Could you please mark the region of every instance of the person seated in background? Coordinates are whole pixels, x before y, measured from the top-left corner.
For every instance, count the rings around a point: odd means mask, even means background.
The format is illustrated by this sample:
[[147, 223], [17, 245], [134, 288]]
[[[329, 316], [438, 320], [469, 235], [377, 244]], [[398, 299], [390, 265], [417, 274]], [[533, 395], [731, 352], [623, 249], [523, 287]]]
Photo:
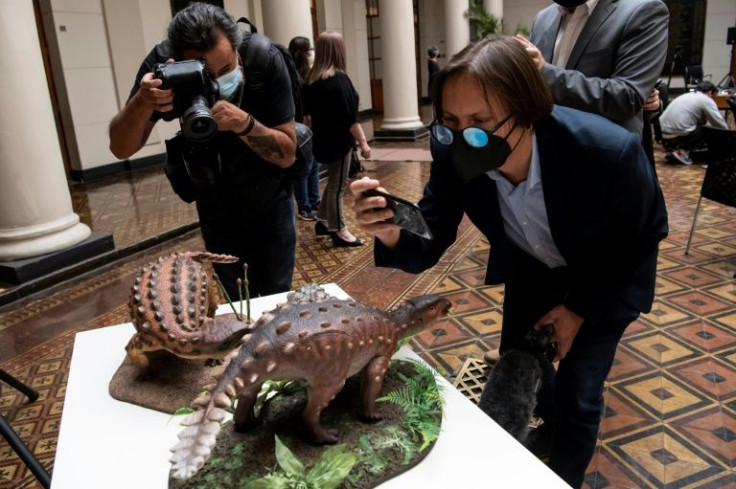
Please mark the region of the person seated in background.
[[706, 145], [700, 129], [706, 123], [719, 128], [727, 129], [728, 125], [719, 110], [713, 98], [716, 92], [716, 88], [711, 82], [703, 81], [698, 84], [693, 91], [683, 94], [672, 100], [660, 117], [659, 122], [661, 127], [663, 143], [668, 159], [678, 161], [684, 164], [692, 164], [691, 151], [697, 149], [703, 149]]
[[431, 89], [432, 83], [436, 75], [440, 71], [440, 66], [438, 61], [440, 54], [440, 52], [437, 46], [430, 46], [427, 51], [428, 56], [427, 61], [428, 79], [427, 86], [428, 90], [428, 94], [431, 93]]

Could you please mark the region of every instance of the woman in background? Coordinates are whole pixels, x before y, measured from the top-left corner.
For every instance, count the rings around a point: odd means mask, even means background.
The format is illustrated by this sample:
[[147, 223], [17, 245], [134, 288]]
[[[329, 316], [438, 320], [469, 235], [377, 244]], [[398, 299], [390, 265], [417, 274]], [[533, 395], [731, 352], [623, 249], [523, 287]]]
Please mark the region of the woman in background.
[[303, 101], [306, 120], [311, 126], [313, 133], [313, 150], [315, 158], [328, 167], [328, 181], [317, 214], [318, 221], [315, 227], [316, 235], [330, 235], [335, 246], [344, 247], [359, 246], [363, 243], [347, 229], [344, 216], [343, 197], [347, 184], [352, 152], [356, 140], [363, 158], [370, 158], [371, 151], [358, 119], [358, 94], [345, 71], [346, 63], [346, 49], [341, 33], [328, 31], [320, 34], [316, 42], [315, 60], [303, 92]]
[[[298, 209], [298, 217], [303, 220], [315, 222], [320, 201], [319, 186], [319, 171], [320, 163], [312, 156], [307, 162], [307, 170], [293, 183], [295, 197]], [[311, 66], [311, 56], [313, 49], [308, 38], [301, 36], [296, 36], [290, 41], [288, 49], [295, 63], [299, 77], [299, 83], [303, 91]]]

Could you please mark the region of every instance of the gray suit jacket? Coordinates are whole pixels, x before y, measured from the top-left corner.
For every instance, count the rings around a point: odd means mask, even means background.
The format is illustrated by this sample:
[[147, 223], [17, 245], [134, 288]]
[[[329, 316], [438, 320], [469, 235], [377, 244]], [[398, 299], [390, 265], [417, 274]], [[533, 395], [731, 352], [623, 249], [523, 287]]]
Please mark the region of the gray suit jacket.
[[559, 6], [554, 4], [539, 12], [533, 21], [530, 40], [541, 52], [547, 62], [542, 71], [544, 77], [553, 94], [556, 104], [566, 106], [601, 115], [639, 135], [643, 128], [642, 110], [643, 104], [662, 72], [667, 50], [669, 12], [662, 0], [600, 0], [582, 31], [564, 69], [551, 64], [555, 42], [562, 17]]

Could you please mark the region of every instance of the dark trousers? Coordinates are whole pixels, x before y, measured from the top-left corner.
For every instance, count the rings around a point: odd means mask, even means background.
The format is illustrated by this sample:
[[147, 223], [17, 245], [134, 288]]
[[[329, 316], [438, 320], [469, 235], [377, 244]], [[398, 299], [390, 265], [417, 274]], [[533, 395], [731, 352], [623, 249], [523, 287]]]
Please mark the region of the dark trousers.
[[312, 157], [307, 161], [307, 168], [304, 174], [294, 182], [294, 192], [298, 208], [301, 212], [303, 210], [308, 212], [313, 210], [316, 211], [320, 202], [319, 179], [320, 163]]
[[215, 270], [232, 301], [238, 300], [237, 278], [243, 278], [243, 264], [248, 263], [249, 290], [251, 297], [263, 296], [290, 290], [294, 265], [296, 237], [294, 208], [290, 188], [285, 188], [267, 209], [255, 212], [242, 201], [243, 192], [232, 181], [197, 189], [197, 206], [202, 234], [206, 248], [209, 252], [230, 254], [239, 257], [239, 262], [232, 264], [214, 264]]
[[[586, 469], [594, 453], [603, 406], [603, 385], [612, 365], [618, 343], [626, 327], [637, 318], [639, 312], [617, 300], [615, 305], [595, 323], [584, 322], [568, 354], [560, 363], [557, 372], [549, 362], [544, 368], [544, 380], [538, 396], [537, 414], [552, 428], [549, 467], [571, 486], [577, 488], [582, 485]], [[517, 266], [519, 260], [515, 260], [515, 278], [506, 283], [501, 344], [501, 353], [517, 344], [542, 316], [554, 307], [562, 303], [569, 288], [569, 278], [566, 269], [551, 270], [541, 263], [529, 257], [524, 266]]]

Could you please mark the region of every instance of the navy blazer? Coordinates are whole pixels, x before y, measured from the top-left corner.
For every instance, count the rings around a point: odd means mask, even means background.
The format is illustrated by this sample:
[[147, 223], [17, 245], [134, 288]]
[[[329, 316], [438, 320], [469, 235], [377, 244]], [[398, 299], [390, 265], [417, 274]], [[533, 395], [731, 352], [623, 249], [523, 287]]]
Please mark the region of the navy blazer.
[[[545, 201], [552, 238], [568, 266], [571, 288], [564, 302], [566, 306], [587, 320], [596, 320], [614, 300], [621, 299], [641, 312], [649, 312], [653, 300], [658, 244], [668, 233], [667, 215], [663, 196], [656, 177], [637, 136], [601, 117], [565, 107], [555, 106], [552, 114], [535, 126]], [[489, 284], [503, 283], [510, 277], [534, 280], [524, 275], [532, 268], [519, 265], [518, 255], [524, 255], [506, 236], [494, 182], [484, 174], [465, 185], [450, 161], [449, 148], [433, 143], [431, 174], [419, 206], [435, 237], [428, 240], [402, 230], [396, 250], [390, 251], [376, 239], [375, 260], [377, 265], [398, 268], [411, 273], [418, 273], [434, 266], [445, 251], [456, 240], [457, 230], [464, 213], [488, 239], [491, 245], [485, 282]]]

